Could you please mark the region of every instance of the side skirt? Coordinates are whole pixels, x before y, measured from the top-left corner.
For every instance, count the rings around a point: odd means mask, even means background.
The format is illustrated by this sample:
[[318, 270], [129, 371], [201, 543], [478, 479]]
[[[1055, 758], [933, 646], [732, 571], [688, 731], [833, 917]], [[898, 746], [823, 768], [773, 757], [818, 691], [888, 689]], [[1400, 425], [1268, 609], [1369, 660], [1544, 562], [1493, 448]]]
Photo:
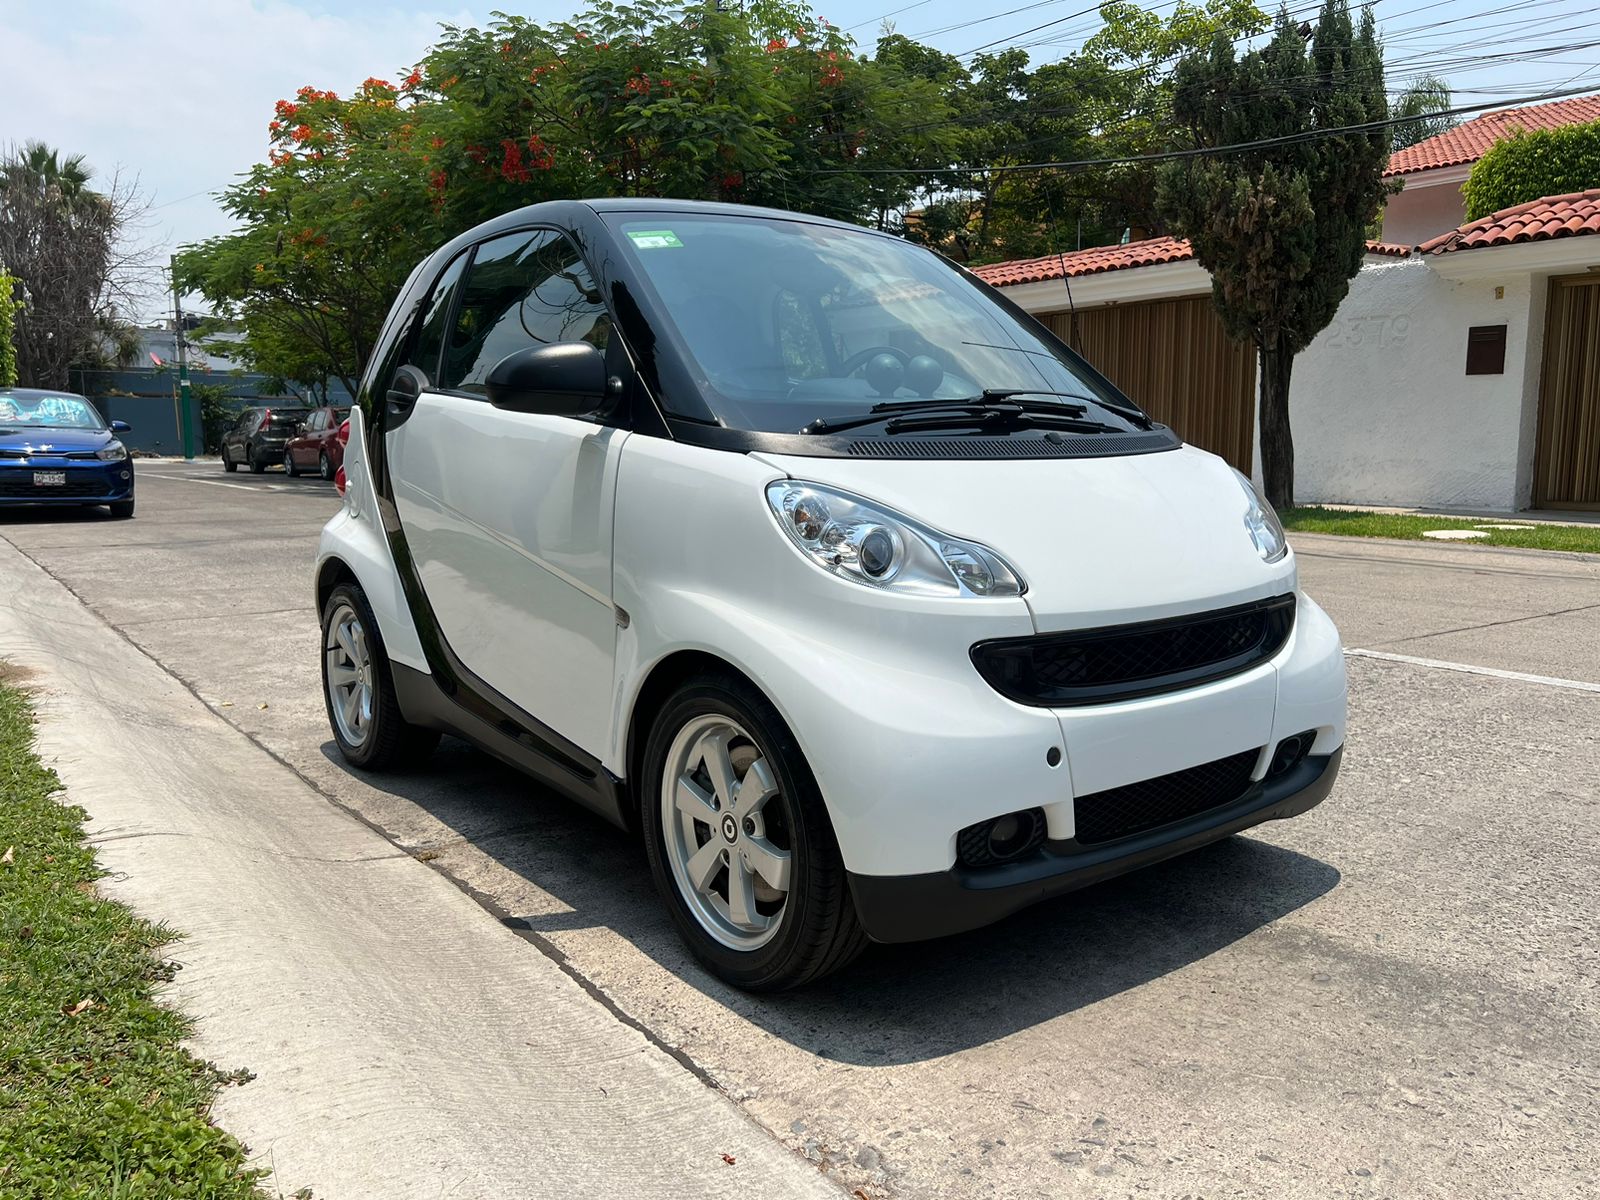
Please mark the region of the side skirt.
[[400, 706], [408, 722], [458, 736], [622, 828], [630, 828], [624, 785], [597, 760], [546, 727], [533, 728], [496, 713], [492, 722], [447, 693], [432, 675], [395, 662], [389, 665]]

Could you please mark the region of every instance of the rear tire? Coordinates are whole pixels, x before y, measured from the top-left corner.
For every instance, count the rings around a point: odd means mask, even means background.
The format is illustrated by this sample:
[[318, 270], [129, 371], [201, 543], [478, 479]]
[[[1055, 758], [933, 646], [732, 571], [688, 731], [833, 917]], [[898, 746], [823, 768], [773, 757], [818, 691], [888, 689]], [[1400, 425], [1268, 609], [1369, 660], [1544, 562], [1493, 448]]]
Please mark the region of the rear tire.
[[402, 714], [376, 619], [361, 588], [352, 582], [336, 585], [323, 608], [321, 665], [325, 703], [330, 727], [341, 754], [351, 765], [364, 770], [380, 771], [418, 764], [438, 745], [439, 732], [409, 724]]
[[692, 679], [667, 700], [651, 728], [638, 781], [641, 819], [652, 876], [674, 922], [691, 951], [708, 970], [730, 984], [751, 991], [773, 991], [805, 985], [846, 966], [869, 941], [857, 918], [838, 846], [822, 796], [794, 738], [771, 703], [751, 682], [729, 672]]
[[221, 452], [222, 464], [225, 472], [232, 473], [237, 471], [237, 465], [232, 459], [226, 446], [224, 446]]
[[132, 518], [135, 513], [135, 500], [131, 498], [125, 501], [113, 502], [108, 505], [111, 517], [115, 519], [125, 519]]
[[250, 471], [255, 474], [264, 473], [267, 464], [258, 457], [254, 448], [247, 445], [246, 450], [247, 459]]
[[284, 452], [283, 463], [284, 469], [287, 475], [291, 477], [298, 477], [300, 473], [299, 467], [295, 464], [292, 453], [287, 447]]

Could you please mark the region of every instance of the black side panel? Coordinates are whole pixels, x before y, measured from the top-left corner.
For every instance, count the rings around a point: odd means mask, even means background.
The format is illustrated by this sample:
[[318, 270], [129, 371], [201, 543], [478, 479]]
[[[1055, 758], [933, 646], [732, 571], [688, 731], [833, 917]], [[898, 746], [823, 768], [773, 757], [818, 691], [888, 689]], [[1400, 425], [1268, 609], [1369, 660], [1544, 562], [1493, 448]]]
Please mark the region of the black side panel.
[[[391, 662], [391, 671], [402, 712], [410, 723], [457, 735], [623, 828], [628, 828], [622, 784], [596, 762], [591, 768], [577, 762], [525, 726], [501, 714], [470, 693], [447, 694], [437, 677]], [[545, 729], [549, 738], [560, 741], [559, 736]]]

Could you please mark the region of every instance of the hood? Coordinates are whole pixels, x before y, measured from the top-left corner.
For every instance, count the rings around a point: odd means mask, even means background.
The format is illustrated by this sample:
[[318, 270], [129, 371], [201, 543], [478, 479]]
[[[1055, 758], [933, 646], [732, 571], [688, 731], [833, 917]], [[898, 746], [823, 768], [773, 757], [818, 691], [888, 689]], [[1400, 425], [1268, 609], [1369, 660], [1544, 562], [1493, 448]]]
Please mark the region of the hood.
[[1249, 602], [1295, 590], [1294, 554], [1274, 564], [1263, 563], [1243, 524], [1248, 501], [1230, 467], [1217, 456], [1187, 446], [1173, 451], [1089, 459], [959, 460], [901, 461], [758, 454], [761, 459], [794, 478], [832, 485], [880, 502], [943, 531], [993, 548], [1017, 569], [1027, 584], [1026, 599], [1040, 632], [1152, 620]]
[[8, 425], [0, 418], [0, 456], [11, 458], [18, 452], [32, 456], [53, 456], [77, 452], [94, 452], [104, 447], [115, 437], [110, 431], [73, 428], [51, 428], [32, 426]]

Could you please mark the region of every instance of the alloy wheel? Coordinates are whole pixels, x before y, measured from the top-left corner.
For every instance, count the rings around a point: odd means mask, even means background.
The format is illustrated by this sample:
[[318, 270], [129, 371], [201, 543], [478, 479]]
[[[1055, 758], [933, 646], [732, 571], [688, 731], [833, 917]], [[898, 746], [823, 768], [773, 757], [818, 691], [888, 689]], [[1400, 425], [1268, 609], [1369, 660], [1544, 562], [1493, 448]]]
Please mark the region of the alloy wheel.
[[775, 772], [757, 743], [736, 721], [719, 713], [694, 717], [679, 730], [666, 755], [660, 801], [666, 857], [680, 894], [704, 931], [723, 945], [742, 952], [757, 949], [773, 939], [785, 917], [791, 885], [792, 840], [788, 806], [780, 792]]
[[360, 617], [351, 605], [342, 602], [333, 612], [327, 624], [325, 638], [326, 677], [332, 715], [343, 740], [352, 747], [360, 747], [368, 737], [373, 717], [374, 695], [374, 665], [365, 631]]

